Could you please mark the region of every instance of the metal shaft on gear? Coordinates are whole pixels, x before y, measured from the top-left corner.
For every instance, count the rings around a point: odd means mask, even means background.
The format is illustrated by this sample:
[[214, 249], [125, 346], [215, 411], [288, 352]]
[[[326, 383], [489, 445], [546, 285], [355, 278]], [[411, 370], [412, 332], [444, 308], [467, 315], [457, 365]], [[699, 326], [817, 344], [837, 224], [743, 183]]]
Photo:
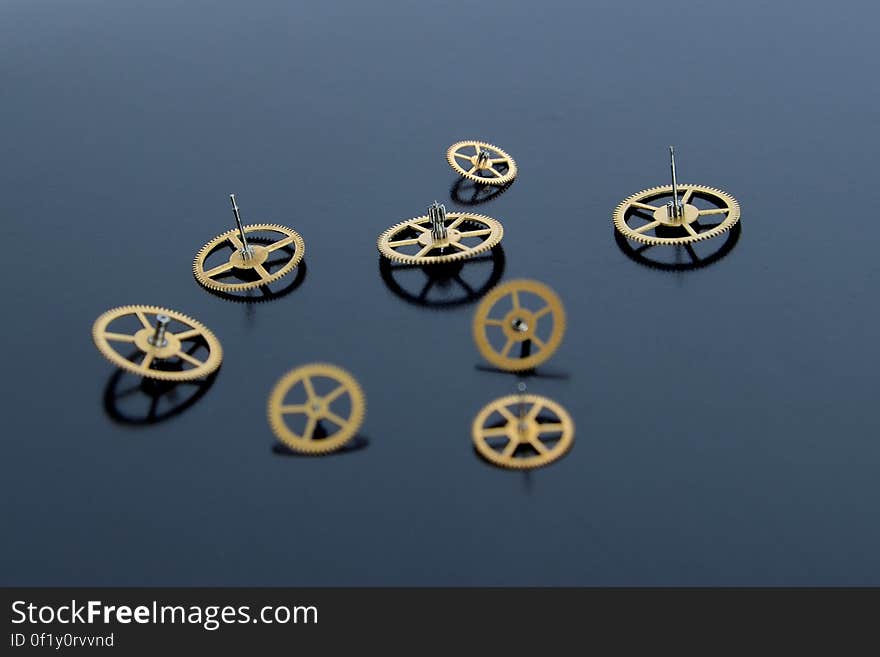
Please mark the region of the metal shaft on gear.
[[670, 145], [669, 147], [671, 176], [672, 180], [673, 201], [667, 204], [667, 217], [671, 219], [676, 218], [681, 218], [683, 214], [683, 208], [679, 200], [675, 166], [674, 147]]
[[447, 236], [446, 218], [447, 216], [445, 206], [435, 201], [428, 207], [428, 213], [431, 223], [431, 234], [434, 241], [446, 240]]
[[491, 155], [489, 151], [485, 149], [480, 149], [477, 158], [476, 167], [479, 169], [483, 169], [488, 168], [488, 161]]
[[165, 335], [170, 320], [169, 316], [162, 314], [158, 314], [156, 317], [156, 324], [154, 334], [148, 340], [149, 343], [155, 347], [160, 348], [164, 347], [168, 344]]
[[242, 245], [241, 254], [245, 259], [250, 258], [253, 254], [253, 250], [248, 244], [242, 222], [241, 221], [239, 211], [234, 194], [230, 194], [230, 198], [236, 223], [239, 233], [240, 240]]

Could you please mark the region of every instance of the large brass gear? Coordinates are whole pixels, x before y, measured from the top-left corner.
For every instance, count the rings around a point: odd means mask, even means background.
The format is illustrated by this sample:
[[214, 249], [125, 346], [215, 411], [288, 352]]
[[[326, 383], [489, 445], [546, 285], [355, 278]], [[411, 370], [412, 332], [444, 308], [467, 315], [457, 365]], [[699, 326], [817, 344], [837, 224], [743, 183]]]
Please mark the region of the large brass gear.
[[[740, 206], [733, 196], [719, 189], [695, 184], [679, 184], [677, 188], [683, 210], [680, 217], [669, 217], [665, 204], [653, 205], [649, 201], [666, 196], [672, 197], [673, 189], [671, 185], [654, 187], [636, 193], [622, 201], [616, 208], [613, 214], [614, 225], [619, 232], [629, 239], [651, 245], [665, 245], [686, 244], [713, 238], [727, 232], [740, 220]], [[716, 207], [701, 209], [690, 202], [695, 198], [699, 198], [711, 203]], [[724, 215], [720, 222], [712, 225], [702, 225], [701, 218]]]
[[[365, 396], [359, 384], [348, 372], [334, 365], [323, 363], [316, 363], [299, 367], [285, 374], [273, 388], [268, 401], [268, 419], [273, 432], [284, 444], [296, 451], [314, 454], [328, 453], [337, 450], [354, 438], [364, 419], [366, 406]], [[306, 417], [303, 432], [297, 433], [289, 425], [285, 417], [298, 414]], [[348, 395], [350, 407], [347, 418], [341, 417], [332, 409], [332, 405]], [[317, 395], [313, 379], [328, 379], [335, 385], [328, 394]], [[299, 403], [290, 403], [288, 399], [289, 392], [300, 383], [306, 399]], [[336, 431], [323, 437], [315, 436], [326, 420], [337, 427]]]
[[[482, 300], [475, 313], [473, 321], [473, 336], [479, 351], [484, 358], [497, 367], [507, 371], [522, 371], [529, 370], [546, 361], [560, 345], [566, 329], [566, 316], [562, 303], [554, 291], [540, 282], [522, 279], [510, 281], [495, 288]], [[550, 329], [543, 338], [539, 334], [539, 324], [545, 316], [550, 324]], [[511, 306], [502, 317], [492, 317], [493, 312], [497, 306], [507, 305]], [[540, 305], [536, 308], [522, 302], [525, 295], [537, 297]], [[520, 356], [510, 356], [511, 352], [519, 344], [521, 351]], [[527, 340], [529, 350], [527, 354], [522, 350]], [[502, 341], [492, 339], [500, 336]]]
[[[426, 214], [394, 225], [382, 233], [377, 240], [378, 249], [382, 255], [394, 261], [407, 264], [424, 265], [451, 262], [466, 259], [490, 250], [500, 242], [503, 237], [503, 226], [499, 221], [483, 215], [465, 212], [451, 212], [446, 215], [446, 237], [439, 240], [432, 237], [431, 220]], [[469, 246], [463, 241], [478, 238], [478, 243]], [[409, 254], [399, 249], [410, 248], [415, 252]]]
[[[95, 320], [92, 330], [93, 339], [100, 352], [116, 366], [143, 377], [165, 381], [189, 381], [205, 377], [215, 372], [220, 366], [222, 359], [222, 348], [219, 341], [209, 329], [199, 322], [179, 312], [156, 306], [142, 305], [129, 305], [108, 310]], [[183, 325], [185, 329], [175, 332], [163, 330], [161, 342], [153, 344], [160, 318], [167, 322], [174, 321]], [[140, 326], [134, 333], [110, 330], [112, 324], [127, 317], [136, 319]], [[125, 357], [114, 345], [131, 345], [138, 351], [131, 356]], [[200, 347], [208, 349], [207, 357], [203, 360], [196, 358], [191, 352]], [[149, 317], [157, 318], [155, 324]]]
[[[219, 235], [203, 246], [195, 257], [193, 264], [194, 275], [198, 282], [208, 289], [224, 293], [241, 291], [269, 285], [293, 271], [302, 260], [305, 252], [305, 246], [302, 237], [295, 231], [285, 226], [274, 224], [255, 224], [244, 226], [245, 235], [261, 233], [274, 233], [283, 236], [267, 245], [259, 244], [255, 239], [247, 240], [253, 255], [246, 257], [243, 252], [243, 246], [237, 229], [233, 229]], [[294, 251], [290, 258], [275, 271], [271, 272], [263, 266], [271, 254], [290, 245], [294, 245]], [[206, 271], [205, 263], [208, 256], [225, 245], [232, 248], [227, 261]], [[253, 272], [257, 276], [256, 280], [233, 283], [225, 283], [215, 279], [235, 270]]]
[[[447, 151], [447, 161], [456, 173], [465, 178], [480, 183], [498, 186], [504, 185], [512, 181], [516, 177], [518, 170], [515, 160], [504, 150], [490, 143], [473, 140], [464, 140], [451, 145]], [[487, 157], [480, 155], [485, 151], [489, 153]]]
[[571, 447], [574, 437], [574, 424], [570, 416], [562, 406], [548, 398], [531, 394], [514, 394], [494, 400], [485, 406], [473, 420], [472, 433], [474, 445], [480, 455], [493, 464], [508, 468], [527, 469], [546, 465], [562, 457]]

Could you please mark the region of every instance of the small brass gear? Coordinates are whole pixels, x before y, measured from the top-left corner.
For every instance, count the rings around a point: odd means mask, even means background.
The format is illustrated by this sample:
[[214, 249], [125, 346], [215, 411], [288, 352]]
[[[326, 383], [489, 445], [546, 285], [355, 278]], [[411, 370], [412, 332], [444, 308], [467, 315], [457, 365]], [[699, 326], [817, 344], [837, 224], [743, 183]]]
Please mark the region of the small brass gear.
[[570, 416], [562, 406], [550, 399], [532, 394], [513, 394], [490, 402], [477, 414], [472, 426], [472, 434], [474, 445], [480, 455], [493, 464], [508, 468], [527, 469], [546, 465], [562, 457], [571, 447], [574, 437], [574, 424]]
[[[378, 249], [382, 255], [394, 261], [407, 264], [424, 265], [457, 261], [466, 259], [490, 250], [498, 244], [503, 237], [503, 226], [499, 221], [483, 215], [464, 212], [451, 212], [446, 215], [446, 237], [442, 239], [433, 238], [431, 227], [431, 219], [427, 215], [414, 218], [394, 225], [382, 233], [377, 240]], [[407, 253], [400, 249], [410, 249], [413, 253]], [[465, 243], [470, 240], [477, 240], [472, 244]]]
[[[252, 254], [249, 258], [244, 256], [242, 243], [237, 229], [233, 229], [219, 235], [203, 246], [194, 259], [193, 266], [194, 276], [200, 284], [211, 290], [225, 293], [242, 291], [271, 284], [293, 271], [302, 260], [305, 252], [305, 246], [302, 237], [295, 231], [285, 226], [274, 224], [254, 224], [243, 227], [246, 237], [252, 234], [276, 234], [280, 236], [277, 240], [261, 245], [257, 239], [248, 239]], [[271, 254], [292, 245], [294, 252], [274, 272], [270, 272], [265, 265]], [[217, 280], [218, 276], [226, 275], [236, 270], [253, 272], [257, 276], [256, 280], [233, 283], [227, 283]], [[207, 257], [224, 246], [230, 247], [231, 251], [226, 262], [207, 270], [205, 268]]]
[[515, 160], [502, 149], [490, 143], [473, 140], [465, 140], [454, 143], [447, 151], [447, 161], [456, 173], [465, 178], [480, 183], [498, 186], [504, 185], [512, 181], [516, 177], [518, 169]]
[[[740, 206], [734, 197], [720, 189], [692, 184], [679, 184], [677, 187], [683, 209], [680, 217], [669, 217], [665, 204], [653, 205], [650, 201], [666, 196], [672, 197], [673, 189], [671, 185], [654, 187], [639, 192], [627, 198], [616, 207], [613, 216], [614, 226], [626, 238], [649, 245], [665, 245], [686, 244], [713, 238], [727, 232], [740, 220]], [[715, 207], [700, 209], [691, 202], [698, 198], [708, 202]], [[720, 222], [708, 225], [702, 223], [703, 218], [724, 215]]]
[[[142, 305], [129, 305], [108, 310], [95, 320], [92, 330], [93, 339], [100, 352], [116, 366], [143, 377], [165, 381], [189, 381], [205, 377], [215, 372], [220, 366], [222, 359], [222, 349], [219, 341], [209, 329], [199, 322], [179, 312], [156, 306]], [[132, 334], [122, 329], [111, 330], [114, 322], [140, 325]], [[118, 350], [117, 345], [131, 345], [137, 350], [130, 356], [125, 356]], [[182, 325], [184, 329], [173, 332], [163, 328], [172, 321]], [[203, 360], [192, 355], [200, 349], [207, 349], [207, 355]], [[161, 341], [155, 342], [158, 324], [162, 324]]]
[[[300, 452], [317, 454], [335, 451], [354, 438], [364, 419], [366, 405], [364, 393], [355, 379], [342, 368], [327, 363], [316, 363], [299, 367], [285, 374], [273, 388], [268, 401], [268, 417], [271, 428], [280, 441], [292, 449]], [[305, 426], [301, 433], [292, 430], [286, 418], [293, 415], [305, 415]], [[344, 400], [347, 395], [349, 402], [348, 418], [344, 418], [332, 409], [333, 404]], [[332, 385], [330, 392], [322, 395], [317, 394], [315, 384], [316, 379], [328, 379]], [[290, 404], [289, 392], [299, 384], [302, 389], [299, 396], [306, 399]], [[326, 421], [335, 426], [336, 430], [322, 437], [317, 435], [326, 430]]]
[[[481, 355], [492, 364], [506, 371], [523, 371], [531, 369], [544, 362], [554, 353], [561, 343], [566, 327], [566, 317], [562, 303], [554, 291], [540, 282], [522, 279], [510, 281], [495, 288], [482, 300], [475, 313], [473, 323], [473, 336]], [[503, 306], [503, 317], [492, 316], [498, 306]], [[539, 303], [523, 303], [526, 296], [536, 297]], [[510, 355], [517, 344], [522, 349], [519, 357]], [[539, 331], [539, 325], [549, 324], [549, 331]]]

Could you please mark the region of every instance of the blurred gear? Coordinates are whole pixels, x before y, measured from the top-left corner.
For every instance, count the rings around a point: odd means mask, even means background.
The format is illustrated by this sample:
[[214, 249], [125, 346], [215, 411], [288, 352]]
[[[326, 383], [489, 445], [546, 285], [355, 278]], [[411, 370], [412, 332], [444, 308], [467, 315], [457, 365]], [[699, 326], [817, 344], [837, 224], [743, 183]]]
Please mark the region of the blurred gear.
[[564, 408], [548, 398], [531, 394], [513, 394], [492, 401], [479, 412], [473, 422], [472, 435], [475, 448], [482, 457], [494, 464], [505, 468], [526, 469], [544, 466], [560, 458], [571, 448], [574, 436], [574, 424], [570, 416]]
[[[179, 312], [156, 306], [132, 305], [109, 310], [97, 318], [93, 325], [92, 333], [94, 342], [101, 353], [114, 364], [121, 368], [144, 377], [165, 381], [189, 381], [210, 375], [218, 369], [222, 360], [222, 347], [212, 332], [199, 322]], [[132, 334], [122, 329], [112, 330], [112, 324], [138, 323], [140, 327]], [[126, 357], [116, 349], [122, 345], [132, 345], [136, 351], [130, 356]], [[203, 360], [192, 355], [200, 349], [207, 349], [207, 355]], [[182, 325], [183, 329], [173, 333], [169, 328], [172, 321]]]
[[[618, 205], [613, 214], [615, 228], [628, 239], [651, 245], [664, 245], [686, 244], [713, 238], [727, 232], [740, 220], [740, 207], [735, 198], [726, 192], [715, 188], [691, 184], [678, 184], [676, 178], [674, 150], [670, 145], [670, 164], [672, 185], [654, 187], [639, 192], [627, 198]], [[700, 209], [693, 202], [697, 199], [710, 203], [713, 207]], [[720, 217], [719, 223], [703, 224], [704, 217]], [[652, 204], [657, 199], [671, 196], [671, 200], [663, 204]]]
[[[255, 224], [246, 226], [242, 225], [234, 194], [230, 196], [237, 227], [219, 235], [203, 246], [194, 259], [193, 270], [195, 277], [200, 284], [213, 291], [229, 293], [236, 292], [269, 285], [293, 271], [304, 257], [305, 247], [302, 237], [295, 231], [285, 226], [274, 224]], [[232, 248], [227, 261], [210, 269], [206, 269], [206, 260], [213, 253], [224, 246]], [[274, 272], [270, 272], [266, 265], [267, 261], [272, 253], [281, 250], [285, 253], [289, 253], [288, 246], [293, 246], [293, 251]], [[242, 272], [251, 272], [255, 280], [232, 283], [223, 282], [217, 278]], [[260, 234], [270, 234], [277, 236], [268, 244], [260, 244], [256, 238]]]
[[470, 140], [464, 140], [453, 144], [447, 151], [447, 160], [451, 167], [461, 176], [475, 182], [491, 185], [504, 185], [512, 181], [517, 176], [517, 166], [515, 160], [503, 150], [492, 144], [480, 141]]
[[503, 236], [503, 228], [500, 222], [484, 215], [462, 212], [446, 213], [444, 206], [435, 202], [429, 208], [429, 214], [396, 224], [381, 234], [377, 241], [378, 249], [383, 256], [399, 263], [421, 265], [444, 263], [467, 259], [490, 250], [500, 242]]
[[[495, 288], [482, 300], [475, 313], [473, 323], [473, 336], [481, 355], [495, 366], [507, 371], [522, 371], [529, 370], [546, 361], [558, 348], [565, 332], [566, 324], [565, 311], [559, 298], [552, 289], [536, 280], [511, 280]], [[535, 296], [539, 300], [537, 306], [524, 303], [523, 296]], [[544, 323], [549, 323], [550, 330], [539, 335], [539, 325], [546, 316]], [[516, 345], [520, 347], [520, 355], [510, 355]]]
[[[299, 367], [289, 372], [279, 380], [271, 392], [268, 402], [268, 419], [273, 432], [285, 445], [299, 452], [317, 454], [335, 451], [354, 438], [364, 419], [366, 403], [364, 393], [355, 379], [343, 369], [330, 364], [318, 363]], [[332, 384], [332, 389], [327, 394], [319, 395], [316, 391], [315, 380], [328, 379]], [[299, 433], [290, 427], [289, 418], [297, 414], [305, 417], [304, 429]], [[333, 410], [334, 403], [343, 403], [347, 396], [349, 402], [348, 417], [343, 417]], [[297, 400], [288, 399], [289, 392], [299, 385]], [[337, 428], [333, 432], [325, 433], [328, 422]]]

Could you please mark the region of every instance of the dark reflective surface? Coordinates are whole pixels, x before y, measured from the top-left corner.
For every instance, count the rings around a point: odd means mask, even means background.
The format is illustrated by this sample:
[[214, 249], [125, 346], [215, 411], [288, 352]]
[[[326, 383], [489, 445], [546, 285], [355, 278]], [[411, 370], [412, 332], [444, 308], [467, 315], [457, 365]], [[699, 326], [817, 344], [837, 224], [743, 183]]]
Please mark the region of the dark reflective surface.
[[[461, 2], [442, 6], [399, 1], [298, 3], [282, 0], [125, 3], [108, 0], [0, 2], [0, 103], [4, 284], [3, 339], [0, 582], [8, 584], [880, 584], [880, 428], [876, 408], [878, 266], [870, 198], [878, 177], [876, 4], [797, 2]], [[530, 276], [553, 286], [567, 306], [569, 328], [559, 352], [529, 379], [529, 391], [556, 399], [577, 423], [574, 447], [561, 461], [526, 476], [486, 465], [472, 453], [471, 420], [487, 401], [515, 390], [516, 377], [486, 370], [471, 340], [472, 303], [429, 310], [392, 292], [377, 267], [376, 237], [387, 227], [448, 199], [457, 181], [444, 159], [447, 146], [466, 137], [491, 140], [515, 156], [521, 172], [513, 186], [475, 209], [505, 223], [503, 280]], [[90, 324], [104, 309], [128, 303], [161, 304], [191, 314], [217, 333], [226, 359], [209, 392], [170, 420], [144, 427], [117, 422], [105, 412], [105, 388], [114, 371], [91, 345]], [[667, 182], [666, 145], [675, 143], [679, 180], [724, 188], [740, 200], [743, 226], [734, 248], [707, 267], [669, 273], [641, 265], [619, 247], [610, 228], [614, 205], [635, 191]], [[311, 361], [336, 362], [356, 375], [367, 395], [366, 447], [331, 458], [284, 458], [274, 449], [264, 410], [271, 386], [287, 369]], [[192, 258], [204, 242], [230, 228], [229, 193], [236, 193], [244, 223], [269, 222], [293, 226], [305, 238], [309, 275], [285, 297], [239, 305], [206, 292], [192, 279]]]

